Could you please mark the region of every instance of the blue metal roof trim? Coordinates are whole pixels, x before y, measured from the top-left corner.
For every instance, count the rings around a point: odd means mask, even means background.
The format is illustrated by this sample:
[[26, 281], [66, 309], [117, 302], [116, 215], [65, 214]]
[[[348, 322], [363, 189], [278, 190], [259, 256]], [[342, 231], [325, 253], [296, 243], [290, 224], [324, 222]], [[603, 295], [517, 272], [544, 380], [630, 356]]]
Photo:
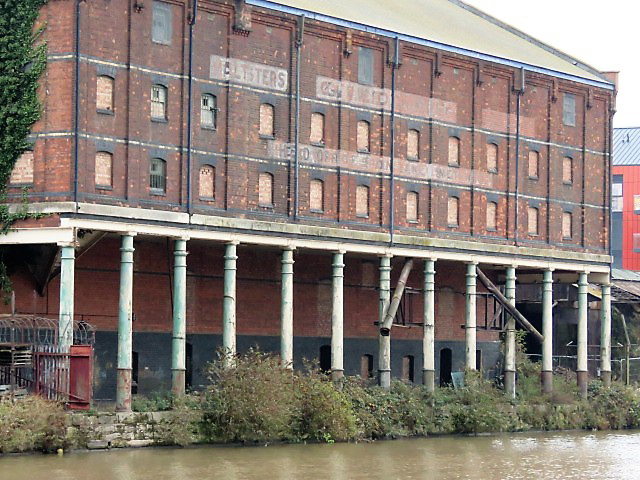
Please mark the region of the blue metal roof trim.
[[281, 4], [267, 0], [245, 0], [248, 4], [295, 15], [303, 15], [314, 20], [351, 28], [392, 38], [396, 38], [410, 42], [459, 54], [482, 60], [493, 62], [517, 68], [522, 68], [532, 72], [549, 75], [613, 91], [614, 85], [605, 81], [600, 82], [569, 74], [533, 65], [474, 51], [413, 36], [338, 18]]
[[640, 127], [635, 127], [631, 128], [614, 128], [613, 133], [613, 166], [623, 166], [640, 165]]

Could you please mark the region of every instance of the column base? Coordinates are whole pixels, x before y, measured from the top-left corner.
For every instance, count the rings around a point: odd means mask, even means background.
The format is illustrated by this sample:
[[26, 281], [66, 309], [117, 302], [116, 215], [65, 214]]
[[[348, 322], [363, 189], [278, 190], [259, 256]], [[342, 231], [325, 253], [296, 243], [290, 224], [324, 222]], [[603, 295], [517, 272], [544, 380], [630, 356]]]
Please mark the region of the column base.
[[391, 374], [390, 370], [379, 370], [378, 372], [378, 376], [379, 384], [382, 388], [386, 389], [390, 389], [391, 378]]
[[601, 371], [601, 379], [606, 388], [611, 386], [611, 379], [612, 375], [611, 371]]
[[435, 371], [433, 370], [423, 370], [423, 384], [426, 388], [428, 392], [432, 393], [435, 389]]
[[172, 369], [172, 386], [171, 390], [173, 395], [177, 396], [181, 396], [185, 394], [186, 384], [186, 373], [185, 369]]
[[545, 394], [552, 394], [553, 390], [553, 371], [541, 371], [541, 378], [542, 392]]
[[580, 394], [584, 397], [588, 396], [587, 395], [588, 376], [588, 372], [586, 371], [578, 371], [576, 372], [577, 376], [577, 384], [580, 391]]
[[117, 380], [116, 384], [117, 388], [116, 395], [116, 411], [123, 412], [131, 412], [131, 391], [132, 369], [118, 369], [117, 371]]
[[342, 370], [332, 370], [331, 373], [331, 377], [332, 381], [336, 382], [343, 378], [344, 376], [344, 371]]
[[516, 371], [510, 371], [504, 370], [504, 387], [505, 393], [510, 397], [514, 398], [516, 393]]

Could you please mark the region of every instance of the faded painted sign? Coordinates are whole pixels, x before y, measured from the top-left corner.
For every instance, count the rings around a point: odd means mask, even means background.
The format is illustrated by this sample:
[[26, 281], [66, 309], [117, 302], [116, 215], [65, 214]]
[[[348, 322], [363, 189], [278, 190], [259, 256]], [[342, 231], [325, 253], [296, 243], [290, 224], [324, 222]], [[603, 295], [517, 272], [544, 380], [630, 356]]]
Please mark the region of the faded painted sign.
[[[378, 88], [347, 81], [342, 81], [318, 75], [316, 82], [316, 96], [321, 99], [333, 101], [339, 101], [353, 105], [390, 111], [392, 93], [390, 89]], [[397, 91], [396, 96], [396, 113], [426, 118], [432, 118], [455, 123], [457, 119], [457, 106], [454, 102]]]
[[229, 81], [261, 88], [266, 88], [281, 91], [287, 91], [288, 87], [288, 74], [287, 70], [267, 65], [250, 62], [233, 58], [228, 58], [215, 55], [211, 55], [210, 64], [210, 78], [218, 80]]
[[[363, 172], [374, 173], [390, 174], [390, 158], [386, 157], [340, 150], [335, 150], [309, 145], [299, 144], [299, 161], [304, 164], [333, 168], [340, 167]], [[493, 183], [493, 176], [483, 171], [460, 168], [452, 168], [444, 165], [420, 163], [402, 158], [397, 158], [394, 164], [394, 176], [421, 180], [432, 180], [446, 183], [491, 188]], [[269, 141], [269, 156], [276, 159], [290, 161], [294, 159], [294, 144], [277, 141]]]
[[[517, 117], [515, 113], [507, 114], [507, 113], [489, 109], [483, 109], [482, 112], [481, 124], [483, 128], [494, 131], [505, 132], [509, 131], [514, 132], [516, 131], [516, 127]], [[520, 120], [520, 129], [523, 136], [534, 137], [536, 133], [536, 127], [535, 118], [521, 115]]]

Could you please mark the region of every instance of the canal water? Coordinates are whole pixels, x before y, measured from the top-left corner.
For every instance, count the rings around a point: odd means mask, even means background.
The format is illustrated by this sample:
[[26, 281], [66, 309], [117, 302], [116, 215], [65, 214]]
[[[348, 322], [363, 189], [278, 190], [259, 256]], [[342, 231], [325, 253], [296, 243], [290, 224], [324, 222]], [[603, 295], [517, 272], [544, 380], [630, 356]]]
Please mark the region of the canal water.
[[290, 445], [263, 447], [202, 447], [182, 449], [166, 448], [74, 453], [61, 456], [49, 455], [0, 457], [0, 479], [57, 480], [145, 480], [266, 479], [271, 480], [346, 479], [443, 479], [577, 479], [640, 479], [640, 431], [611, 433], [563, 433], [521, 434], [475, 437], [447, 437], [403, 440], [356, 444]]

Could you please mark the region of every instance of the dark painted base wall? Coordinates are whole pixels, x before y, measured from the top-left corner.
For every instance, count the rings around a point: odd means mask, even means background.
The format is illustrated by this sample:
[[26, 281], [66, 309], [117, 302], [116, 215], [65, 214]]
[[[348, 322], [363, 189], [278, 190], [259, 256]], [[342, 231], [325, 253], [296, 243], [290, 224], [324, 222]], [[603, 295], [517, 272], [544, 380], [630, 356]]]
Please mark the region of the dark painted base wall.
[[[133, 350], [137, 353], [138, 371], [137, 393], [144, 394], [170, 389], [171, 375], [171, 333], [133, 332]], [[96, 335], [94, 369], [94, 398], [98, 401], [111, 401], [115, 400], [116, 382], [117, 332], [98, 331]], [[203, 370], [207, 363], [216, 358], [216, 351], [222, 344], [221, 335], [211, 334], [188, 334], [187, 338], [192, 360], [192, 387], [197, 388], [208, 383]], [[377, 357], [378, 339], [358, 339], [346, 338], [344, 342], [344, 366], [346, 375], [360, 375], [361, 357], [365, 355], [373, 355], [373, 375], [377, 373]], [[402, 377], [402, 359], [406, 356], [413, 356], [414, 360], [413, 376], [417, 384], [421, 382], [422, 354], [422, 343], [418, 340], [392, 339], [392, 376]], [[294, 368], [301, 368], [305, 359], [310, 360], [319, 358], [321, 347], [330, 345], [330, 338], [320, 337], [294, 337]], [[280, 346], [280, 338], [275, 336], [238, 336], [237, 340], [238, 352], [246, 352], [250, 347], [259, 346], [261, 350], [278, 353]], [[456, 341], [436, 341], [436, 382], [439, 378], [440, 368], [439, 354], [442, 349], [449, 348], [452, 352], [452, 371], [464, 369], [464, 342]], [[479, 342], [478, 347], [482, 352], [482, 366], [487, 376], [495, 375], [496, 365], [500, 356], [500, 342]]]

